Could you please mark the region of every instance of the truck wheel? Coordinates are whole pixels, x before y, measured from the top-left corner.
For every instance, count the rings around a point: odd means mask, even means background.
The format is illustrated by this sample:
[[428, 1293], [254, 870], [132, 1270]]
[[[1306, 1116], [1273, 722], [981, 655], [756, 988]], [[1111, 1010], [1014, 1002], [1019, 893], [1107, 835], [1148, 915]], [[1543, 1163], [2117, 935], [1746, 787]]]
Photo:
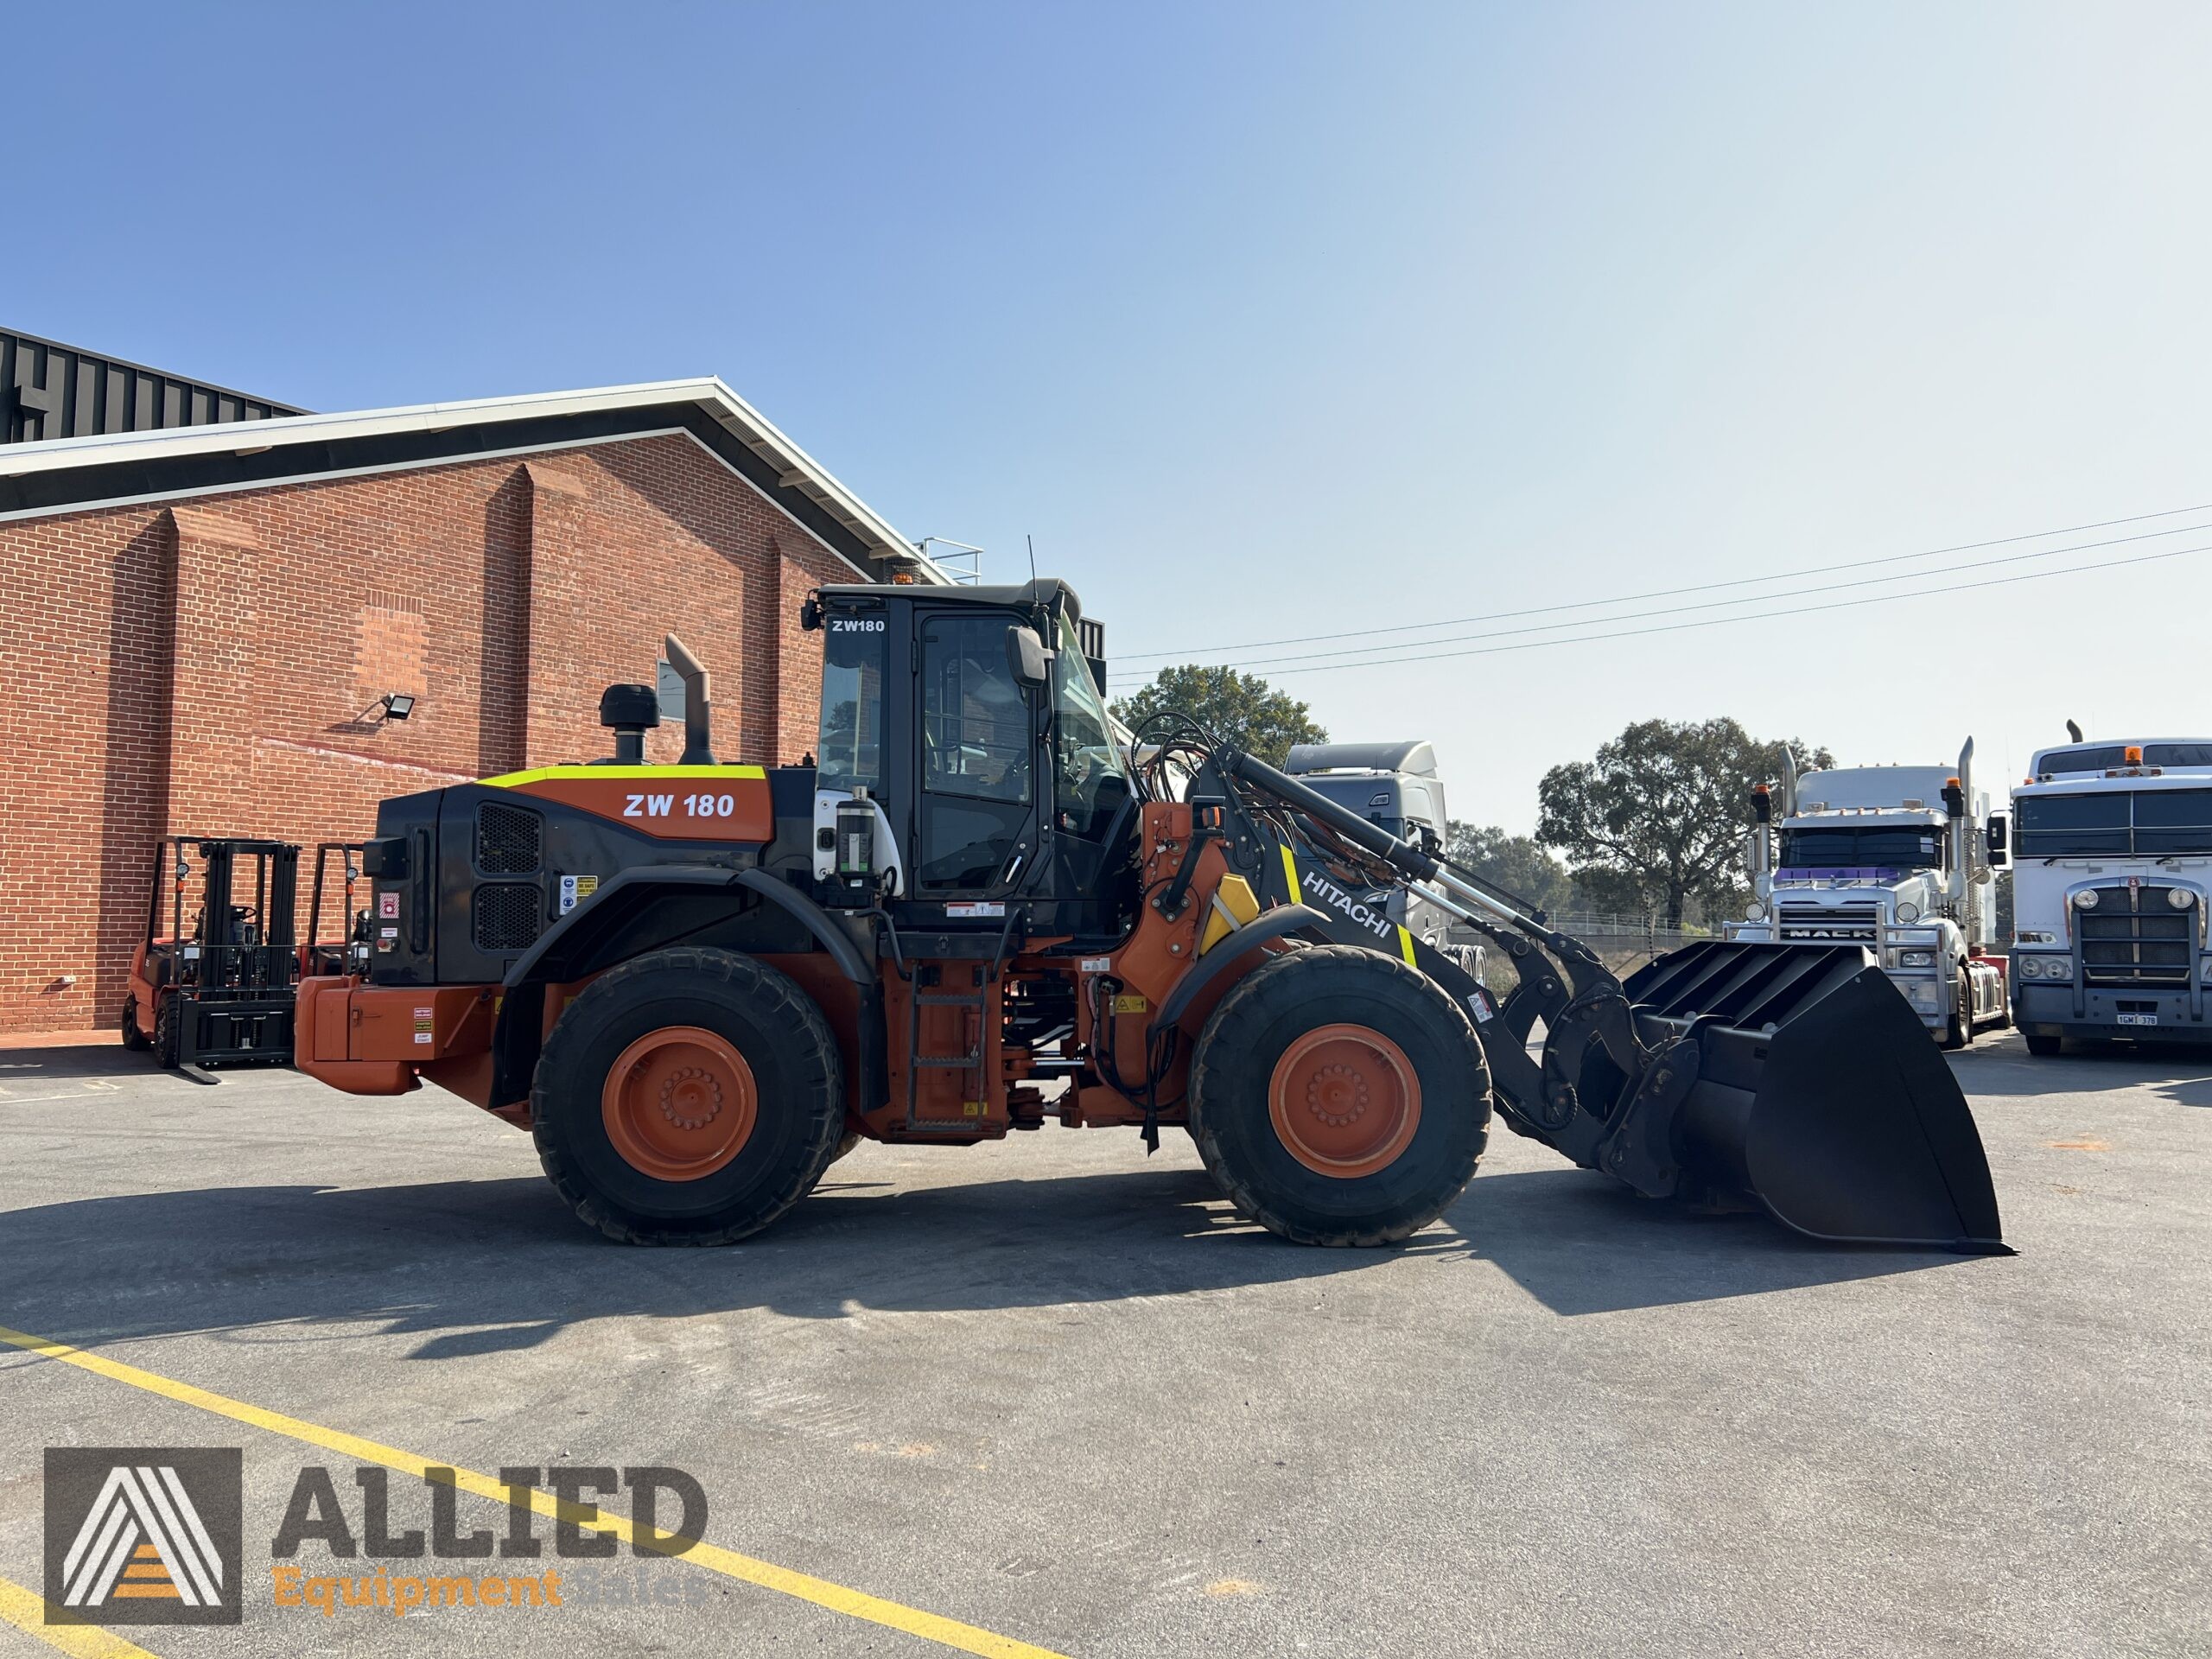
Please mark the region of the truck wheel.
[[837, 1147], [846, 1116], [842, 1062], [835, 1038], [818, 1007], [788, 976], [750, 957], [715, 949], [675, 948], [642, 955], [596, 978], [562, 1014], [536, 1067], [531, 1096], [535, 1138], [545, 1173], [582, 1220], [618, 1242], [657, 1244], [720, 1244], [744, 1238], [772, 1223], [811, 1188]]
[[2063, 1039], [2056, 1036], [2029, 1033], [2023, 1034], [2027, 1051], [2032, 1056], [2039, 1058], [2051, 1058], [2059, 1056], [2063, 1050]]
[[1325, 1245], [1378, 1244], [1403, 1238], [1433, 1219], [1467, 1186], [1485, 1143], [1490, 1109], [1489, 1071], [1468, 1020], [1435, 983], [1400, 960], [1358, 947], [1332, 945], [1279, 954], [1252, 971], [1223, 999], [1198, 1040], [1191, 1076], [1191, 1129], [1205, 1163], [1242, 1214], [1293, 1242]]
[[1961, 968], [1955, 974], [1952, 1004], [1940, 1046], [1946, 1050], [1960, 1050], [1970, 1046], [1973, 1033], [1971, 988], [1966, 971]]
[[152, 1046], [151, 1041], [139, 1026], [137, 1019], [137, 1006], [135, 996], [129, 996], [124, 1004], [119, 1022], [122, 1045], [125, 1050], [132, 1052], [147, 1052]]

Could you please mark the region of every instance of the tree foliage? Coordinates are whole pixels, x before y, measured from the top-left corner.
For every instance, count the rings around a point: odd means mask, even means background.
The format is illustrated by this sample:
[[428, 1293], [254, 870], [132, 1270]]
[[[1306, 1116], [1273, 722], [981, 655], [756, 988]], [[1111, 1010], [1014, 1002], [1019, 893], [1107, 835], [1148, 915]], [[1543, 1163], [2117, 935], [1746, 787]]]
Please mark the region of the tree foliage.
[[[1779, 776], [1781, 742], [1756, 741], [1732, 718], [1693, 722], [1641, 721], [1600, 747], [1594, 760], [1553, 767], [1540, 782], [1537, 842], [1562, 852], [1577, 882], [1602, 903], [1649, 907], [1662, 913], [1669, 927], [1681, 927], [1686, 909], [1694, 902], [1710, 913], [1739, 896], [1743, 887], [1741, 851], [1751, 819], [1751, 788]], [[1788, 741], [1802, 769], [1833, 766], [1829, 752]]]
[[1581, 907], [1575, 882], [1560, 859], [1529, 836], [1509, 835], [1500, 828], [1452, 820], [1448, 826], [1448, 855], [1452, 861], [1552, 914]]
[[1293, 744], [1326, 741], [1327, 732], [1310, 717], [1308, 705], [1270, 687], [1263, 677], [1227, 667], [1191, 664], [1161, 670], [1153, 683], [1113, 704], [1113, 713], [1132, 728], [1164, 710], [1189, 715], [1219, 741], [1232, 744], [1278, 767], [1284, 766]]

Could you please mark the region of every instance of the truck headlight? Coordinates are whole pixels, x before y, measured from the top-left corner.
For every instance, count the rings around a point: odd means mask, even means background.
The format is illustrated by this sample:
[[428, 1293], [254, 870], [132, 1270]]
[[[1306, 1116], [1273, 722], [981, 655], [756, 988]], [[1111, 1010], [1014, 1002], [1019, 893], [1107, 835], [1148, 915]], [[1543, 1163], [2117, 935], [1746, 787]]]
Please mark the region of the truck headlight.
[[1922, 912], [1918, 906], [1908, 901], [1901, 901], [1897, 907], [1897, 919], [1901, 924], [1908, 925], [1918, 921]]
[[1901, 951], [1899, 957], [1900, 967], [1907, 969], [1926, 969], [1934, 967], [1934, 951], [1926, 950]]
[[2084, 888], [2075, 892], [2071, 897], [2071, 903], [2078, 909], [2086, 911], [2095, 908], [2099, 902], [2098, 892], [2093, 888]]
[[2195, 894], [2191, 889], [2177, 886], [2168, 889], [2168, 901], [2172, 907], [2177, 910], [2190, 909], [2195, 902]]
[[1747, 920], [1756, 922], [1764, 919], [1766, 914], [1766, 906], [1760, 899], [1753, 899], [1746, 906], [1745, 914]]

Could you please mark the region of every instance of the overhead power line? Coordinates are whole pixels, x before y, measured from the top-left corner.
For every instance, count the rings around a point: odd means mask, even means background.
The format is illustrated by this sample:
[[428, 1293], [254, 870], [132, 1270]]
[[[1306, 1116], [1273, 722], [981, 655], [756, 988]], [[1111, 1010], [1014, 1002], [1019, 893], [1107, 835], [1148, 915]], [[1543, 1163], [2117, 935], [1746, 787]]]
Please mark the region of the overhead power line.
[[[2011, 536], [1872, 560], [1857, 560], [1745, 577], [1554, 605], [1414, 623], [1169, 651], [1122, 653], [1116, 661], [1195, 660], [1224, 652], [1350, 638], [1371, 637], [1581, 610], [1790, 580], [1838, 571], [1866, 569], [2145, 522], [2212, 510], [2209, 503]], [[1905, 573], [1897, 579], [1908, 580], [1925, 573]], [[1753, 595], [1743, 602], [1758, 602], [1763, 596]]]
[[[1923, 580], [1932, 576], [1991, 568], [2162, 537], [2212, 531], [2212, 522], [2170, 529], [1953, 564], [1917, 572], [1893, 574], [1748, 596], [1625, 613], [1615, 616], [1531, 625], [1522, 627], [1414, 641], [1398, 641], [1323, 652], [1291, 653], [1279, 658], [1230, 658], [1221, 665], [1248, 669], [1270, 669], [1278, 664], [1315, 662], [1332, 658], [1364, 657], [1378, 651], [1426, 650], [1429, 647], [1626, 621], [1748, 605], [1768, 604], [1779, 600], [1854, 588]], [[1143, 671], [1130, 671], [1143, 678]]]
[[1861, 607], [1964, 591], [2012, 585], [2075, 574], [2099, 572], [2212, 551], [2212, 543], [2194, 547], [2059, 569], [2032, 572], [1901, 593], [1873, 595], [1852, 600], [1640, 628], [1528, 641], [1436, 653], [1354, 663], [1319, 663], [1278, 671], [1274, 677], [1351, 669], [1412, 665], [1432, 662], [1672, 632], [1841, 609]]

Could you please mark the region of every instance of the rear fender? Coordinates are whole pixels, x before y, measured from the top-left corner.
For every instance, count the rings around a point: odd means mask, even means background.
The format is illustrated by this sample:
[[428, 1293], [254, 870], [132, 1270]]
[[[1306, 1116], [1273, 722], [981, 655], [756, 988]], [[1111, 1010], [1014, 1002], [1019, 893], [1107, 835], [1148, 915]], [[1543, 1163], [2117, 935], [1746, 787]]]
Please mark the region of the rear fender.
[[859, 990], [862, 1005], [861, 1056], [864, 1090], [871, 1073], [880, 1077], [884, 1064], [880, 988], [872, 963], [834, 917], [807, 894], [770, 871], [706, 865], [666, 864], [637, 867], [619, 872], [548, 930], [508, 972], [493, 1039], [492, 1095], [496, 1105], [525, 1099], [545, 1033], [545, 996], [548, 985], [574, 985], [623, 959], [672, 941], [625, 938], [645, 909], [675, 894], [696, 894], [703, 901], [723, 896], [734, 917], [750, 895], [774, 910], [782, 919], [797, 925]]

